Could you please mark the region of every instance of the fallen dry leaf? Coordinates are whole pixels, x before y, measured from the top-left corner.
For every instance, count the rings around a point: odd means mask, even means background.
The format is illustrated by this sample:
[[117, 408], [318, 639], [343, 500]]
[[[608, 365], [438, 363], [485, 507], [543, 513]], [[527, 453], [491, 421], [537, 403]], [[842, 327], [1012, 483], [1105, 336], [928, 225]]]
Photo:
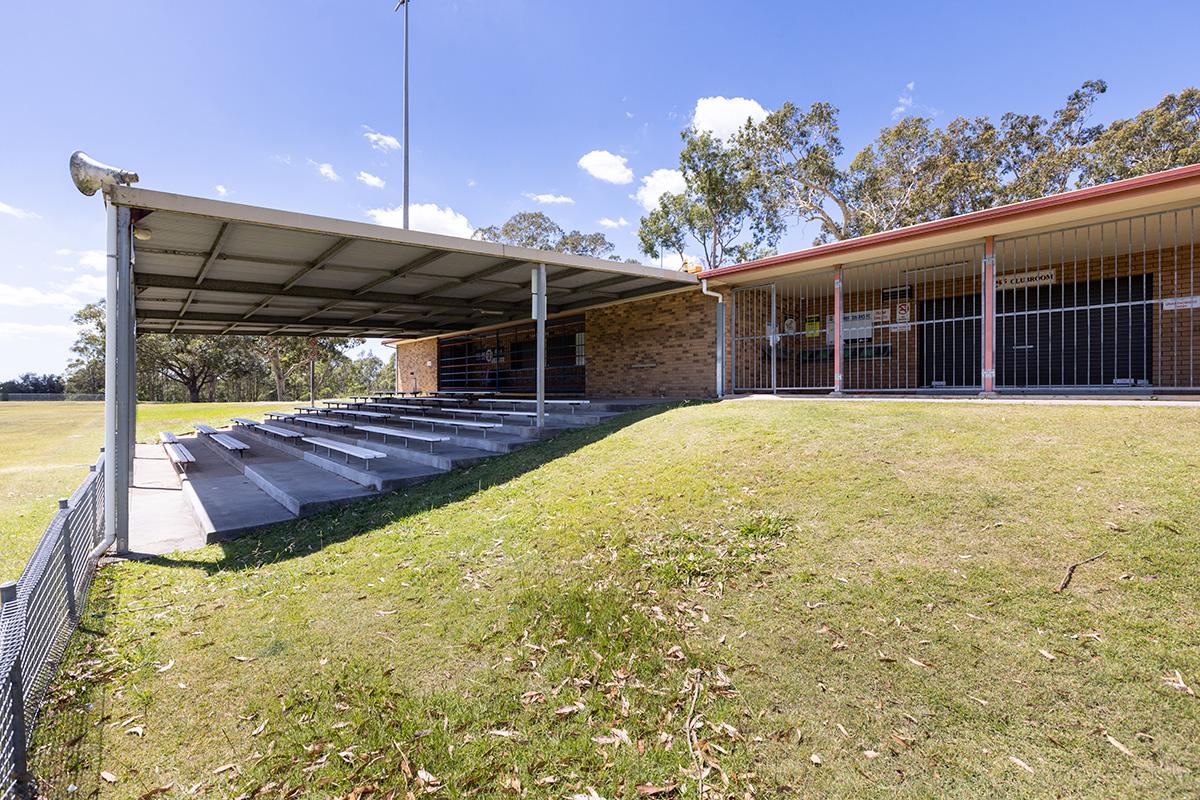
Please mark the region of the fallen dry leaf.
[[165, 785], [152, 788], [143, 794], [139, 796], [138, 800], [149, 800], [154, 797], [165, 794], [171, 790], [174, 786], [174, 782]]
[[115, 784], [118, 780], [116, 776], [110, 772], [106, 771], [100, 771], [100, 777], [106, 782]]
[[675, 792], [678, 787], [676, 784], [668, 784], [659, 786], [651, 784], [640, 784], [636, 787], [639, 794], [643, 796], [654, 796], [667, 794]]
[[1195, 696], [1195, 691], [1185, 683], [1180, 671], [1176, 670], [1173, 675], [1169, 674], [1162, 677], [1163, 682], [1172, 688], [1184, 692], [1190, 696]]
[[872, 750], [864, 750], [862, 754], [868, 759], [873, 759], [877, 758], [880, 754], [876, 751]]
[[166, 664], [155, 669], [159, 673], [164, 673], [170, 670], [174, 666], [175, 662], [173, 659]]
[[1111, 735], [1106, 733], [1105, 736], [1106, 741], [1126, 756], [1134, 757], [1134, 753], [1123, 744]]
[[1041, 655], [1048, 660], [1056, 660], [1056, 656], [1044, 649], [1039, 649], [1038, 651], [1040, 655]]
[[228, 771], [237, 769], [236, 764], [228, 763], [217, 768], [213, 770], [213, 775], [218, 775]]
[[818, 753], [812, 753], [809, 760], [815, 765], [820, 765], [824, 763], [821, 757]]
[[1023, 760], [1015, 756], [1009, 756], [1009, 760], [1024, 770], [1031, 774], [1035, 774], [1033, 768]]

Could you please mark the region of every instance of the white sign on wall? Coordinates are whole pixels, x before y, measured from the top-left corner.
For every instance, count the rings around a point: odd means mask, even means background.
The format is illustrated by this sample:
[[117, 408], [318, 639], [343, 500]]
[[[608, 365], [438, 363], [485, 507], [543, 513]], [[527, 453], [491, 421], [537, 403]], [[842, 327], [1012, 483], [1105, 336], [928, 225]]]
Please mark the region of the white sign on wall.
[[1161, 308], [1165, 311], [1171, 311], [1193, 309], [1200, 308], [1200, 295], [1179, 297], [1161, 299]]
[[996, 290], [1014, 289], [1043, 286], [1054, 284], [1056, 277], [1056, 269], [1051, 269], [1037, 271], [1001, 274], [996, 276]]
[[[869, 311], [842, 314], [842, 340], [849, 340], [872, 339], [874, 334], [873, 326], [876, 312]], [[828, 315], [827, 320], [827, 343], [831, 345], [834, 343], [834, 328], [833, 315]]]

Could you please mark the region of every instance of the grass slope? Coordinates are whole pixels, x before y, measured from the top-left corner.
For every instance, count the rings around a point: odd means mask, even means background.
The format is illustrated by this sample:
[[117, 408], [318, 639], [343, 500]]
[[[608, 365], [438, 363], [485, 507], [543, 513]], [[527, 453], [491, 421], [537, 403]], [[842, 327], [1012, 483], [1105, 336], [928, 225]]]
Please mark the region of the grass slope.
[[[101, 571], [87, 617], [37, 731], [35, 765], [58, 792], [70, 783], [105, 797], [383, 797], [436, 792], [441, 797], [696, 796], [700, 774], [710, 797], [1193, 797], [1200, 793], [1200, 699], [1164, 680], [1179, 671], [1185, 685], [1199, 688], [1200, 415], [1190, 408], [756, 401], [694, 406], [628, 416], [602, 430], [576, 432], [400, 494], [283, 526], [260, 538]], [[1106, 557], [1080, 568], [1067, 592], [1054, 593], [1067, 564], [1103, 551]]]
[[[85, 476], [89, 465], [95, 462], [103, 443], [103, 402], [16, 401], [0, 403], [0, 575], [0, 581], [15, 579], [56, 511], [58, 498], [69, 497]], [[288, 406], [275, 403], [205, 403], [197, 404], [143, 404], [138, 407], [138, 440], [151, 441], [160, 430], [186, 431], [192, 423], [226, 424], [231, 417], [249, 415]]]

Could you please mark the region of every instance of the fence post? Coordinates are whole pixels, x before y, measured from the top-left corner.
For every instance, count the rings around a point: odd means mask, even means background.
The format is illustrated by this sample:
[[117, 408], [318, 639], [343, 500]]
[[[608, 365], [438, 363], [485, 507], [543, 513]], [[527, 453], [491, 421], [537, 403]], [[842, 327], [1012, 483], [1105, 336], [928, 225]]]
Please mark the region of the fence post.
[[71, 517], [68, 499], [59, 499], [59, 510], [63, 513], [63, 523], [60, 529], [62, 547], [66, 596], [69, 619], [74, 623], [78, 619], [75, 594], [75, 580], [72, 547], [71, 528]]
[[[8, 681], [12, 707], [11, 722], [11, 736], [13, 751], [13, 778], [16, 784], [17, 797], [25, 798], [31, 796], [30, 777], [28, 771], [23, 679], [21, 668], [21, 654], [19, 650], [15, 655], [10, 673], [2, 678]], [[17, 585], [14, 581], [0, 585], [0, 617], [4, 608], [17, 601]], [[21, 618], [16, 624], [23, 633], [27, 622]]]

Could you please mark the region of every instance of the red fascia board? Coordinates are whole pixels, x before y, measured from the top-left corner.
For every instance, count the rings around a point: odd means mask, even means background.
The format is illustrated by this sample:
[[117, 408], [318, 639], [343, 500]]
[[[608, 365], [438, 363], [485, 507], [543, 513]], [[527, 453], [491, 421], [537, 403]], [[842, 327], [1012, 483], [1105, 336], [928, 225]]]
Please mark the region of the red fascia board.
[[743, 263], [702, 271], [698, 277], [708, 279], [736, 273], [860, 250], [904, 240], [914, 240], [933, 235], [1071, 206], [1082, 206], [1119, 197], [1148, 193], [1178, 184], [1200, 180], [1200, 164], [1196, 164], [1048, 196], [932, 221], [898, 229], [832, 243]]

